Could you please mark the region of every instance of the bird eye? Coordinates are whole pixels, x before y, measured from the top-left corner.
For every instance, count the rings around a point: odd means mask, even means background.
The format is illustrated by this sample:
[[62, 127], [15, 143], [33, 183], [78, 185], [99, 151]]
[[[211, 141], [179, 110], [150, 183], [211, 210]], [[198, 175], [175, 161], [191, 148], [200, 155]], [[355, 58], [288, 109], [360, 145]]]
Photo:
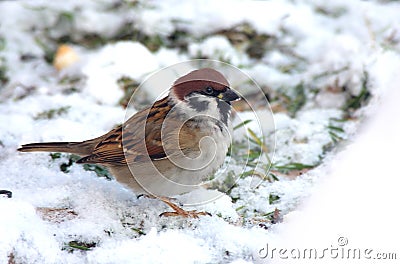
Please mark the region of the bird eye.
[[205, 92], [210, 95], [211, 94], [212, 94], [214, 90], [213, 89], [212, 87], [208, 86], [207, 88], [206, 86]]

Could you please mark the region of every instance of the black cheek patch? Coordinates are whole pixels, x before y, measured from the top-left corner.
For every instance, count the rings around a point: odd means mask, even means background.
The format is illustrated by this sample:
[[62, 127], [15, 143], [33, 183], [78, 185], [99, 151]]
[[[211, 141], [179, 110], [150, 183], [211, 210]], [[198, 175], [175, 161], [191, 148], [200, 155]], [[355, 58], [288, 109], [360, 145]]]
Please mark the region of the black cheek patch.
[[217, 101], [217, 106], [221, 115], [222, 121], [225, 125], [227, 125], [230, 112], [231, 109], [231, 105], [225, 101], [216, 99]]
[[202, 112], [206, 110], [209, 106], [209, 102], [207, 101], [203, 101], [198, 98], [200, 97], [195, 96], [194, 97], [190, 97], [188, 100], [190, 107], [198, 111], [198, 112]]

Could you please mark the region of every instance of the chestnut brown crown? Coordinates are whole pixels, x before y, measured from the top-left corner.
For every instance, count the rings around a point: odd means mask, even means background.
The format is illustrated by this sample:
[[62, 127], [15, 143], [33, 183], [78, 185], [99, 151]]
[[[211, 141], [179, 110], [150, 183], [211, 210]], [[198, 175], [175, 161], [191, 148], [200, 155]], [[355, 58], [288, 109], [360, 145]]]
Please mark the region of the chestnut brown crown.
[[204, 69], [195, 70], [191, 72], [186, 75], [179, 78], [174, 82], [171, 92], [173, 92], [177, 99], [184, 101], [190, 94], [196, 93], [214, 97], [226, 101], [233, 101], [239, 99], [239, 96], [230, 89], [229, 83], [225, 77], [219, 72], [213, 69], [209, 68], [202, 68]]

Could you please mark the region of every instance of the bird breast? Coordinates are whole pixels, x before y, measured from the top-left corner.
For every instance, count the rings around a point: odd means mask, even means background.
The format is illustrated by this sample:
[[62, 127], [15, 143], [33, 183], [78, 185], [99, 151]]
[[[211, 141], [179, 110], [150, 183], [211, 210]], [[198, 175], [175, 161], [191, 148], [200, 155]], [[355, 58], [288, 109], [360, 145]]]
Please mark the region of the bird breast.
[[146, 192], [158, 196], [173, 196], [191, 191], [200, 187], [209, 176], [216, 172], [224, 162], [228, 148], [231, 142], [229, 127], [221, 126], [220, 121], [213, 120], [190, 120], [186, 122], [184, 128], [181, 129], [179, 134], [180, 142], [180, 151], [172, 151], [168, 154], [168, 144], [172, 144], [170, 139], [167, 143], [163, 142], [167, 154], [167, 158], [158, 160], [153, 160], [148, 162], [135, 164], [130, 167], [131, 173], [133, 174], [135, 189], [137, 189], [137, 184]]

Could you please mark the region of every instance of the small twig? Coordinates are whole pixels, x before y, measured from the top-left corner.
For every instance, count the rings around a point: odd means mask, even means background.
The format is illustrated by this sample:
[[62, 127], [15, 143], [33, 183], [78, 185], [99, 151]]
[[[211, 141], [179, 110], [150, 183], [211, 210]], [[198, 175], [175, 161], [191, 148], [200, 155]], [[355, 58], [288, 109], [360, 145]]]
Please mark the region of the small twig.
[[0, 195], [6, 195], [8, 199], [9, 198], [12, 198], [12, 192], [7, 190], [0, 190]]

